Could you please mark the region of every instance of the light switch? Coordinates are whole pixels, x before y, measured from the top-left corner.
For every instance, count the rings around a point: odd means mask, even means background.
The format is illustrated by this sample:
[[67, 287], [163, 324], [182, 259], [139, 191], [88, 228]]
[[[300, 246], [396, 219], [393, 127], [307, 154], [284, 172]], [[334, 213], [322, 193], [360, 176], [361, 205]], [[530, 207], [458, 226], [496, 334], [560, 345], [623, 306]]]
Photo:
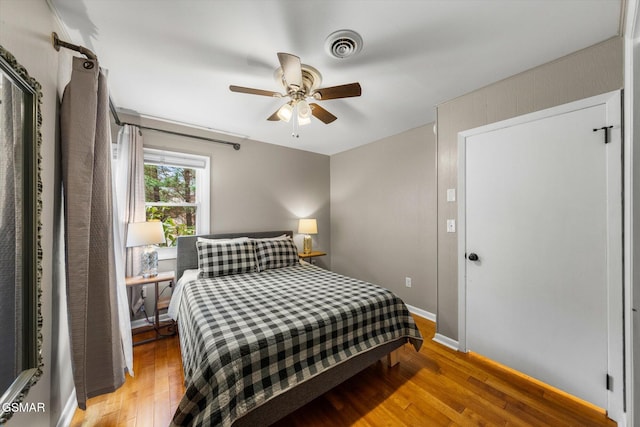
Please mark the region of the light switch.
[[456, 200], [456, 190], [454, 189], [447, 189], [447, 202], [455, 202]]
[[448, 219], [447, 222], [447, 232], [450, 233], [455, 233], [455, 220], [453, 219]]

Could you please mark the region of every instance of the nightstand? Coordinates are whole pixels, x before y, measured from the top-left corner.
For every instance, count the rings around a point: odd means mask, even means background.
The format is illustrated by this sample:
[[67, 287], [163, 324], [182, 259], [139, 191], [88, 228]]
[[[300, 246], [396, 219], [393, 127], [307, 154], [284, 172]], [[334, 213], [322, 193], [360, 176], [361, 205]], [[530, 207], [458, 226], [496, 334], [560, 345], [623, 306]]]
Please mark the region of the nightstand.
[[317, 251], [313, 251], [311, 252], [306, 254], [304, 253], [300, 253], [298, 254], [300, 258], [312, 264], [314, 264], [314, 259], [312, 258], [316, 257], [325, 256], [326, 254], [325, 252]]
[[[151, 284], [155, 284], [154, 311], [154, 321], [153, 328], [155, 331], [155, 336], [156, 337], [133, 343], [134, 346], [157, 340], [169, 336], [175, 335], [175, 326], [173, 321], [162, 324], [160, 320], [160, 310], [168, 309], [170, 298], [159, 299], [159, 284], [162, 282], [169, 282], [169, 286], [173, 287], [175, 280], [175, 275], [173, 271], [168, 272], [160, 272], [157, 276], [146, 278], [141, 276], [127, 277], [125, 281], [127, 287], [136, 287]], [[170, 325], [169, 330], [173, 332], [168, 335], [160, 333], [160, 328], [166, 325]], [[149, 331], [149, 328], [141, 328], [141, 330], [132, 333], [135, 334]]]

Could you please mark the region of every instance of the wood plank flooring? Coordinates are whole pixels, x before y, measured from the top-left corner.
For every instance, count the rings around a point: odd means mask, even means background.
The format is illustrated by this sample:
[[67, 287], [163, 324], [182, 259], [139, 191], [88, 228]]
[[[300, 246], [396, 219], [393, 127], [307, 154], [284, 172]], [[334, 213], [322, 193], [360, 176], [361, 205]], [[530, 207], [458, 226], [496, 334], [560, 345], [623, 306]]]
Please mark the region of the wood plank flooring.
[[[436, 326], [430, 321], [414, 316], [426, 342], [418, 354], [409, 344], [399, 351], [400, 363], [391, 369], [380, 361], [278, 422], [275, 427], [296, 426], [560, 426], [616, 426], [602, 411], [531, 379], [472, 354], [465, 354], [451, 350], [432, 341]], [[178, 337], [175, 337], [134, 347], [134, 364], [135, 378], [128, 377], [124, 386], [114, 393], [89, 399], [87, 411], [77, 411], [70, 426], [150, 426], [167, 427], [184, 390]]]

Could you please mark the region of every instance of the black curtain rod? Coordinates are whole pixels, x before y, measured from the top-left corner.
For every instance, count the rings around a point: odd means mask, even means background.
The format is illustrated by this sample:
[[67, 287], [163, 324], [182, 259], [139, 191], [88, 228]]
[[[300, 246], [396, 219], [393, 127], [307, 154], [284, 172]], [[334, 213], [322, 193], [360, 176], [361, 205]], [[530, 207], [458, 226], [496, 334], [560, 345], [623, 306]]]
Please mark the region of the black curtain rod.
[[[136, 126], [141, 129], [155, 131], [169, 134], [179, 136], [196, 139], [232, 146], [236, 151], [240, 150], [241, 144], [237, 143], [205, 137], [198, 136], [177, 132], [134, 124], [126, 122], [121, 122], [114, 104], [110, 96], [109, 97], [109, 108], [115, 122], [119, 126], [127, 125]], [[59, 51], [61, 47], [76, 51], [84, 55], [89, 59], [96, 60], [98, 59], [95, 53], [85, 47], [73, 44], [60, 40], [56, 32], [52, 32], [52, 43], [54, 48]]]
[[141, 129], [149, 130], [168, 134], [196, 139], [232, 146], [236, 151], [240, 150], [241, 144], [239, 143], [234, 143], [227, 141], [193, 135], [162, 129], [150, 127], [132, 123], [126, 122], [122, 122], [119, 117], [116, 110], [114, 104], [109, 96], [109, 104], [110, 110], [115, 122], [118, 126], [122, 126], [126, 125], [135, 126]]

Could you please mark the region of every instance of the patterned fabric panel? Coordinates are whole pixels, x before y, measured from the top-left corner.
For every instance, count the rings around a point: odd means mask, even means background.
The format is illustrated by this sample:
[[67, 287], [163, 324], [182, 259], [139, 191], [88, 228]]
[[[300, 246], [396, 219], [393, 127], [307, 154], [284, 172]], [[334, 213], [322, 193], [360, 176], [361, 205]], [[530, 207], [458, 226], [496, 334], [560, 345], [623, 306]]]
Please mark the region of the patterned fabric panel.
[[204, 241], [199, 241], [196, 243], [198, 255], [199, 278], [222, 276], [232, 274], [251, 272], [256, 270], [254, 247], [254, 243], [250, 241], [229, 242], [215, 243]]
[[280, 240], [255, 240], [255, 252], [258, 271], [291, 266], [299, 263], [299, 259], [297, 249], [292, 239], [289, 238]]
[[390, 291], [375, 285], [344, 276], [307, 264], [259, 272], [197, 280], [185, 285], [178, 318], [186, 390], [172, 421], [172, 426], [229, 426], [238, 418], [271, 398], [345, 360], [390, 341], [405, 337], [418, 350], [423, 340], [404, 303]]

